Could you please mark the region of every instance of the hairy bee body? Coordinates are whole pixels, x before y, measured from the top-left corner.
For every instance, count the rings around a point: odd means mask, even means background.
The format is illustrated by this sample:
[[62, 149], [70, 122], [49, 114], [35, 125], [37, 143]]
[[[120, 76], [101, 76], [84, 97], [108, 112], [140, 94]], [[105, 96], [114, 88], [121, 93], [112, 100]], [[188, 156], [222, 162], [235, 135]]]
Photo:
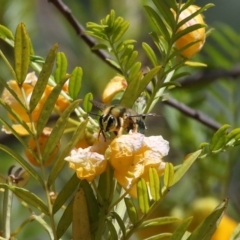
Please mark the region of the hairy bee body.
[[139, 114], [135, 111], [132, 109], [119, 105], [111, 105], [106, 107], [104, 104], [95, 101], [91, 101], [93, 105], [102, 110], [102, 114], [99, 119], [99, 124], [100, 128], [99, 135], [102, 133], [105, 139], [106, 139], [104, 132], [114, 132], [116, 136], [121, 136], [124, 131], [128, 132], [131, 130], [134, 132], [139, 132], [143, 133], [146, 128], [145, 124], [144, 119], [147, 116], [155, 116], [157, 115], [151, 113], [149, 114]]
[[137, 132], [140, 127], [142, 131], [143, 130], [145, 129], [145, 125], [141, 115], [138, 115], [134, 110], [126, 108], [120, 105], [113, 105], [104, 109], [99, 121], [101, 132], [113, 132], [117, 135], [120, 136], [125, 129], [128, 133], [131, 129], [133, 132]]

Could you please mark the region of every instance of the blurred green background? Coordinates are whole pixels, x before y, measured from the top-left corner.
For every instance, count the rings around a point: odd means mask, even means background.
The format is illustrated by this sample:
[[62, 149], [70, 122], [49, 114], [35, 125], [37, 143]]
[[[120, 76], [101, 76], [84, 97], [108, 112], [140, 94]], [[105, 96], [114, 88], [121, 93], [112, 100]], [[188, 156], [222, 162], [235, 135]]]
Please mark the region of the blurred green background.
[[[240, 1], [232, 1], [219, 0], [212, 2], [216, 5], [205, 13], [205, 20], [209, 27], [215, 29], [209, 37], [201, 53], [196, 56], [195, 60], [207, 63], [209, 67], [203, 68], [187, 68], [193, 77], [199, 74], [206, 75], [210, 73], [220, 74], [218, 78], [214, 79], [213, 74], [205, 81], [171, 90], [166, 97], [170, 96], [194, 109], [202, 112], [222, 125], [227, 123], [234, 127], [238, 127], [240, 123], [239, 107], [240, 103], [240, 85], [239, 81], [240, 67], [240, 29], [239, 20]], [[59, 43], [59, 50], [66, 54], [69, 64], [69, 73], [76, 66], [82, 66], [84, 74], [80, 98], [89, 92], [93, 93], [95, 99], [99, 100], [102, 92], [108, 81], [116, 75], [116, 71], [112, 69], [95, 55], [75, 32], [60, 12], [50, 3], [46, 0], [31, 0], [26, 1], [10, 0], [0, 0], [0, 24], [6, 26], [13, 32], [20, 22], [24, 22], [36, 53], [34, 54], [45, 57], [53, 43]], [[211, 196], [221, 200], [227, 197], [230, 199], [230, 206], [227, 213], [238, 222], [240, 218], [240, 184], [240, 173], [239, 148], [229, 150], [225, 153], [197, 161], [187, 174], [177, 186], [172, 188], [168, 196], [161, 206], [160, 215], [168, 214], [174, 207], [187, 211], [188, 207], [195, 199], [206, 196]], [[116, 15], [121, 16], [130, 22], [130, 26], [125, 38], [137, 39], [136, 47], [139, 52], [139, 60], [143, 62], [144, 67], [151, 66], [141, 47], [143, 41], [153, 46], [149, 33], [153, 30], [153, 26], [148, 19], [143, 7], [146, 3], [152, 5], [150, 0], [125, 0], [121, 1], [107, 0], [70, 0], [64, 2], [71, 10], [76, 19], [85, 27], [88, 21], [98, 22], [109, 13], [112, 8], [116, 11]], [[201, 142], [209, 142], [214, 132], [213, 130], [179, 112], [179, 111], [163, 104], [159, 103], [154, 110], [160, 117], [147, 119], [148, 129], [146, 135], [160, 134], [170, 142], [170, 154], [165, 160], [177, 165], [183, 161], [185, 155], [196, 150]], [[18, 235], [18, 239], [47, 239], [47, 235], [38, 235], [43, 232], [38, 223], [34, 222], [24, 228], [23, 232]], [[0, 142], [22, 152], [23, 150], [12, 136], [0, 132]], [[13, 223], [13, 229], [19, 225], [23, 216], [29, 216], [27, 210], [16, 203], [13, 210], [16, 219]], [[1, 151], [0, 173], [6, 175], [9, 167], [15, 164], [11, 158]], [[13, 64], [13, 49], [0, 40], [0, 48]], [[1, 75], [6, 81], [13, 78], [0, 58], [0, 69]], [[66, 169], [59, 180], [61, 186], [72, 173]], [[34, 181], [30, 181], [28, 189], [39, 194], [40, 189], [36, 188]], [[237, 71], [236, 75], [229, 77], [221, 75], [223, 70], [231, 73], [234, 67]], [[202, 6], [209, 2], [205, 0], [197, 0], [196, 4]], [[5, 116], [4, 110], [0, 109], [1, 116]], [[65, 239], [69, 239], [71, 235], [66, 235]]]

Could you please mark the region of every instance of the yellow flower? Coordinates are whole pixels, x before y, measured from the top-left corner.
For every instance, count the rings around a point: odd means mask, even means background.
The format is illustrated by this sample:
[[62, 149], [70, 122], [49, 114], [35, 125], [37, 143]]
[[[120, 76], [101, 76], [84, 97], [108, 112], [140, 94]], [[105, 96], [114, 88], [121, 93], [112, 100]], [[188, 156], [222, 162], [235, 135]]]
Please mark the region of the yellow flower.
[[111, 103], [112, 100], [116, 94], [126, 89], [127, 87], [127, 82], [124, 78], [120, 76], [117, 76], [110, 80], [110, 81], [105, 88], [103, 93], [102, 96], [102, 102], [107, 104]]
[[[180, 49], [189, 44], [196, 41], [199, 41], [192, 45], [188, 48], [181, 52], [181, 53], [184, 57], [189, 58], [196, 54], [196, 53], [200, 51], [204, 44], [205, 40], [205, 27], [203, 27], [196, 30], [190, 32], [186, 34], [179, 38], [176, 42], [176, 49]], [[204, 24], [204, 22], [203, 18], [201, 14], [198, 14], [198, 15], [191, 19], [180, 27], [177, 31], [179, 32], [184, 30], [187, 28], [197, 24]], [[188, 8], [181, 12], [178, 21], [178, 23], [186, 18], [195, 12], [199, 9], [199, 7], [194, 5], [190, 5]], [[174, 11], [173, 13], [175, 15], [176, 15]], [[185, 5], [181, 5], [181, 7], [183, 6]]]
[[107, 163], [103, 155], [96, 152], [92, 152], [90, 147], [84, 149], [80, 148], [76, 150], [72, 150], [69, 156], [64, 159], [69, 162], [69, 167], [76, 171], [77, 176], [81, 179], [85, 179], [90, 182], [91, 181], [98, 175], [105, 171]]
[[[26, 108], [21, 105], [10, 92], [6, 89], [3, 90], [2, 98], [4, 102], [10, 106], [21, 118], [24, 122], [29, 123], [32, 121], [37, 122], [44, 105], [54, 87], [47, 85], [44, 92], [35, 108], [31, 114], [31, 121], [29, 114], [26, 110]], [[37, 78], [34, 72], [28, 74], [25, 80], [20, 89], [20, 88], [16, 80], [11, 80], [7, 83], [10, 88], [15, 92], [21, 102], [25, 105], [29, 105], [33, 90], [35, 86], [38, 79]], [[59, 111], [63, 111], [69, 104], [69, 101], [64, 98], [64, 97], [60, 95], [57, 100], [55, 106]], [[26, 135], [26, 130], [22, 127], [14, 123], [15, 129], [18, 133], [22, 135]], [[63, 91], [68, 92], [68, 84], [66, 83], [63, 87]], [[18, 121], [9, 113], [9, 118], [14, 122]], [[24, 91], [25, 99], [23, 93]], [[7, 129], [4, 130], [7, 132]]]
[[132, 133], [127, 135], [123, 135], [117, 138], [112, 141], [108, 150], [108, 154], [111, 165], [115, 168], [114, 175], [118, 181], [129, 193], [132, 197], [137, 197], [136, 185], [135, 184], [137, 180], [141, 177], [148, 181], [148, 169], [152, 167], [156, 168], [160, 176], [164, 172], [165, 164], [161, 158], [168, 154], [169, 148], [168, 142], [166, 141], [160, 136], [145, 137], [143, 134], [137, 133]]

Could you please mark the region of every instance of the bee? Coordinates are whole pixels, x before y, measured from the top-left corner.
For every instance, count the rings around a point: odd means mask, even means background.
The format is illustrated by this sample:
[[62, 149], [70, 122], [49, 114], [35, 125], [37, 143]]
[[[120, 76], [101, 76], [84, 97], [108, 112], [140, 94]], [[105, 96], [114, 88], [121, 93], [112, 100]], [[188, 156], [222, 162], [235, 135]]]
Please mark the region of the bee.
[[135, 111], [132, 109], [119, 105], [111, 105], [106, 107], [104, 104], [95, 101], [91, 101], [93, 105], [102, 110], [102, 114], [99, 119], [99, 124], [100, 128], [99, 135], [100, 136], [101, 132], [105, 140], [106, 140], [105, 132], [113, 132], [117, 137], [121, 136], [124, 131], [128, 132], [132, 129], [132, 132], [139, 132], [143, 133], [146, 128], [146, 126], [144, 120], [146, 116], [155, 116], [157, 115], [153, 113], [147, 114], [139, 114]]

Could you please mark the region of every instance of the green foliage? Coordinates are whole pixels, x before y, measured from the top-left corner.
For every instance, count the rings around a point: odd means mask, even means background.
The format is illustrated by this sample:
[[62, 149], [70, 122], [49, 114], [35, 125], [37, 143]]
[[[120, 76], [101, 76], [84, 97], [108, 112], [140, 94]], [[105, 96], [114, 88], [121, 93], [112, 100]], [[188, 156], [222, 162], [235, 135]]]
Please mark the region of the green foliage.
[[[140, 176], [132, 185], [124, 189], [117, 183], [113, 169], [108, 161], [106, 169], [100, 176], [89, 183], [86, 179], [80, 180], [77, 174], [70, 175], [64, 183], [59, 184], [60, 174], [67, 172], [65, 159], [79, 142], [85, 140], [89, 146], [91, 141], [100, 142], [99, 136], [94, 138], [98, 125], [88, 114], [92, 108], [93, 93], [87, 93], [79, 99], [82, 86], [83, 68], [77, 67], [68, 75], [68, 60], [63, 52], [58, 52], [58, 44], [53, 45], [45, 59], [34, 55], [34, 51], [24, 25], [20, 23], [16, 29], [15, 36], [5, 26], [0, 26], [0, 38], [14, 48], [15, 66], [13, 67], [1, 51], [1, 56], [15, 79], [17, 90], [4, 80], [0, 78], [0, 82], [11, 99], [17, 104], [17, 108], [9, 101], [1, 97], [0, 102], [1, 106], [11, 115], [12, 125], [1, 116], [0, 121], [17, 139], [25, 150], [30, 152], [38, 165], [38, 169], [33, 168], [26, 158], [7, 146], [0, 144], [0, 149], [5, 152], [13, 159], [18, 162], [25, 171], [36, 180], [39, 189], [33, 192], [16, 184], [22, 181], [21, 177], [9, 174], [8, 181], [0, 184], [0, 188], [4, 189], [5, 206], [3, 215], [4, 225], [4, 237], [8, 239], [18, 233], [11, 233], [11, 204], [13, 196], [25, 207], [30, 210], [30, 217], [19, 226], [20, 232], [24, 225], [33, 220], [37, 221], [48, 233], [50, 239], [58, 239], [62, 238], [72, 223], [72, 238], [84, 238], [79, 229], [83, 229], [86, 222], [89, 227], [92, 239], [128, 239], [139, 230], [167, 224], [178, 224], [171, 233], [165, 232], [152, 236], [147, 239], [159, 239], [167, 237], [172, 240], [185, 239], [193, 240], [210, 239], [218, 225], [227, 205], [227, 201], [220, 204], [192, 233], [187, 231], [193, 218], [182, 219], [172, 216], [166, 216], [148, 219], [165, 198], [171, 188], [183, 178], [194, 163], [214, 154], [226, 151], [230, 148], [238, 146], [240, 142], [240, 128], [235, 128], [229, 131], [230, 125], [223, 125], [213, 136], [210, 143], [201, 143], [199, 149], [187, 155], [178, 167], [169, 162], [166, 163], [164, 173], [160, 176], [157, 168], [151, 166], [148, 170], [148, 182]], [[142, 43], [142, 47], [152, 66], [148, 68], [146, 72], [141, 71], [142, 64], [138, 59], [138, 52], [133, 45], [137, 42], [132, 39], [125, 39], [125, 34], [129, 27], [130, 23], [121, 17], [117, 17], [114, 10], [98, 23], [87, 22], [88, 29], [87, 34], [100, 40], [91, 50], [96, 51], [108, 51], [115, 59], [106, 59], [124, 76], [129, 86], [120, 96], [120, 104], [130, 108], [137, 103], [140, 97], [144, 98], [142, 112], [147, 113], [152, 110], [156, 103], [163, 99], [165, 92], [181, 85], [175, 80], [188, 74], [187, 70], [177, 71], [186, 66], [194, 65], [201, 66], [199, 62], [190, 62], [181, 55], [183, 51], [192, 46], [196, 41], [180, 49], [175, 48], [176, 41], [183, 36], [206, 25], [198, 23], [181, 31], [177, 30], [189, 20], [211, 7], [212, 4], [205, 5], [178, 23], [179, 15], [189, 6], [193, 4], [194, 0], [189, 0], [181, 8], [175, 0], [165, 1], [153, 0], [154, 7], [145, 6], [146, 13], [155, 26], [155, 30], [150, 34], [158, 52], [148, 43]], [[20, 125], [35, 142], [36, 148], [32, 149], [27, 139], [15, 129], [15, 125]], [[56, 117], [44, 146], [38, 140], [46, 128], [51, 126], [52, 116]], [[36, 71], [38, 80], [31, 83], [26, 80], [30, 67]], [[60, 151], [54, 156], [52, 168], [47, 172], [45, 165], [57, 148], [61, 144]], [[137, 188], [137, 199], [127, 196], [133, 186]], [[100, 155], [109, 160], [108, 155], [112, 150], [109, 146], [105, 152]], [[239, 226], [232, 235], [232, 239], [237, 239], [239, 232]], [[46, 194], [46, 199], [41, 200], [38, 190]], [[77, 164], [76, 168], [83, 171], [88, 170], [89, 166], [85, 169]], [[91, 149], [89, 158], [98, 153]], [[32, 208], [38, 209], [39, 215], [33, 213]], [[26, 87], [32, 88], [28, 96]], [[226, 43], [224, 38], [219, 42]], [[69, 86], [65, 85], [69, 79]], [[23, 120], [23, 111], [26, 116]]]

